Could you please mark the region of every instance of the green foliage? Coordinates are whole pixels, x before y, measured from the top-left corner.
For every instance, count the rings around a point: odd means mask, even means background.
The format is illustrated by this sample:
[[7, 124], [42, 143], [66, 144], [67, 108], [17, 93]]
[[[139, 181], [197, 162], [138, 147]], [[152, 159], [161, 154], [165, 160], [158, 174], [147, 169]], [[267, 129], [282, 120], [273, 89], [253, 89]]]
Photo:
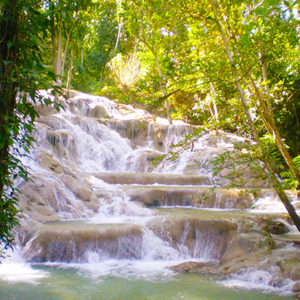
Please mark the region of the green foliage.
[[[107, 63], [121, 50], [120, 43], [117, 48], [115, 47], [118, 33], [117, 10], [117, 6], [115, 1], [104, 1], [102, 2], [97, 2], [88, 6], [81, 11], [76, 24], [72, 42], [70, 47], [73, 51], [74, 55], [74, 63], [71, 81], [71, 87], [78, 90], [93, 93], [101, 93], [101, 89], [106, 85], [110, 84], [108, 76], [109, 74]], [[80, 47], [77, 46], [80, 42]]]
[[[299, 184], [299, 183], [292, 173], [291, 170], [287, 169], [289, 170], [280, 173], [280, 174], [283, 179], [283, 185], [285, 187], [283, 188], [296, 190], [298, 188]], [[295, 166], [300, 172], [300, 154], [293, 159], [293, 161]]]
[[[11, 246], [14, 238], [12, 230], [19, 222], [19, 218], [18, 199], [16, 195], [17, 191], [14, 185], [14, 181], [19, 177], [28, 180], [28, 172], [23, 168], [19, 158], [24, 151], [28, 153], [33, 142], [31, 135], [34, 129], [34, 121], [38, 115], [34, 108], [35, 102], [41, 102], [47, 105], [51, 102], [49, 99], [44, 99], [38, 95], [37, 90], [49, 88], [55, 78], [54, 74], [50, 71], [44, 63], [41, 54], [41, 50], [49, 22], [47, 17], [41, 10], [40, 4], [32, 0], [25, 0], [11, 1], [5, 0], [3, 4], [0, 8], [0, 20], [1, 28], [6, 28], [7, 30], [1, 33], [0, 54], [0, 62], [1, 66], [0, 81], [1, 95], [0, 102], [2, 109], [0, 113], [0, 197], [0, 236], [1, 246], [4, 250]], [[56, 105], [57, 110], [60, 105]]]
[[[223, 170], [226, 169], [230, 172], [223, 177], [230, 180], [229, 187], [240, 187], [244, 185], [243, 176], [245, 169], [252, 171], [256, 174], [256, 177], [252, 179], [254, 184], [258, 180], [266, 180], [267, 178], [262, 167], [259, 163], [260, 157], [257, 145], [246, 142], [235, 143], [235, 147], [234, 150], [221, 153], [214, 159], [210, 162], [214, 165], [213, 171], [214, 171], [213, 175], [216, 176]], [[255, 189], [251, 191], [256, 198], [257, 192]]]
[[[106, 95], [124, 103], [138, 103], [157, 115], [166, 116], [165, 100], [169, 101], [172, 118], [181, 118], [193, 124], [218, 128], [247, 136], [251, 135], [232, 71], [232, 67], [225, 54], [221, 35], [216, 25], [210, 1], [149, 1], [104, 1], [69, 1], [61, 0], [56, 2], [55, 16], [62, 19], [67, 29], [71, 27], [72, 11], [76, 20], [72, 30], [71, 48], [74, 52], [74, 63], [71, 86], [79, 90]], [[297, 156], [300, 148], [299, 139], [292, 138], [299, 135], [299, 61], [299, 38], [296, 30], [297, 22], [293, 12], [297, 7], [297, 1], [282, 2], [265, 0], [256, 5], [253, 1], [244, 2], [239, 0], [231, 2], [219, 1], [218, 10], [224, 18], [220, 18], [228, 43], [242, 86], [247, 95], [248, 108], [251, 112], [255, 127], [261, 137], [267, 132], [262, 120], [260, 106], [248, 75], [250, 73], [264, 99], [267, 93], [263, 90], [268, 86], [270, 102], [276, 125], [289, 146], [293, 156]], [[119, 52], [126, 58], [134, 52], [140, 58], [140, 67], [146, 71], [125, 93], [112, 78], [108, 64]], [[261, 61], [265, 62], [267, 79], [262, 78]]]
[[282, 169], [284, 168], [283, 163], [282, 156], [278, 148], [277, 147], [273, 137], [269, 134], [265, 134], [264, 136], [260, 138], [260, 140], [265, 150], [265, 155], [267, 155], [271, 157], [277, 169]]
[[195, 142], [202, 136], [206, 133], [207, 133], [207, 129], [203, 127], [198, 127], [194, 129], [193, 133], [189, 134], [186, 134], [184, 138], [179, 142], [170, 146], [171, 149], [168, 153], [156, 158], [152, 163], [155, 165], [158, 165], [160, 161], [164, 159], [172, 161], [175, 161], [183, 152], [188, 150], [193, 151], [194, 145]]

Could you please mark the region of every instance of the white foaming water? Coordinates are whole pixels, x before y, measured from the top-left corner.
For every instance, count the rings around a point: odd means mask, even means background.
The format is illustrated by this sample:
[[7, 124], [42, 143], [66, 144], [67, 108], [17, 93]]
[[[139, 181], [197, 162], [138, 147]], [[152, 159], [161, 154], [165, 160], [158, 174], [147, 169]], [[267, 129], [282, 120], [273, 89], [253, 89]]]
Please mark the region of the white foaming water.
[[[273, 191], [270, 191], [262, 197], [259, 197], [256, 201], [253, 206], [253, 211], [256, 212], [260, 212], [279, 213], [286, 213], [286, 209], [282, 202], [280, 200], [277, 194]], [[289, 191], [285, 191], [289, 199], [293, 205], [298, 202], [296, 191], [295, 192]]]
[[[195, 139], [193, 143], [187, 141], [185, 148], [181, 149], [179, 148], [169, 149], [170, 145], [178, 143], [184, 135], [189, 133], [187, 128], [179, 135], [179, 129], [176, 130], [172, 129], [172, 132], [169, 133], [170, 137], [167, 142], [168, 146], [167, 150], [171, 150], [175, 152], [179, 150], [180, 154], [178, 158], [172, 159], [167, 158], [160, 164], [155, 168], [155, 172], [178, 174], [184, 174], [191, 167], [196, 166], [197, 170], [193, 171], [197, 174], [204, 174], [213, 177], [213, 173], [211, 164], [211, 160], [223, 151], [230, 150], [234, 148], [233, 144], [229, 142], [232, 135], [226, 133], [226, 134], [222, 132], [222, 135], [216, 136], [208, 134], [207, 133]], [[240, 140], [236, 137], [237, 141]]]
[[98, 107], [100, 108], [100, 114], [104, 117], [109, 117], [113, 115], [117, 115], [119, 114], [116, 103], [104, 97], [98, 96], [89, 95], [82, 93], [78, 93], [78, 95], [74, 97], [70, 100], [67, 100], [64, 106], [66, 112], [74, 112], [74, 113], [83, 115], [92, 114], [93, 110], [94, 109]]
[[96, 278], [107, 276], [113, 276], [126, 278], [139, 279], [150, 281], [163, 280], [170, 280], [175, 274], [169, 267], [188, 261], [193, 261], [202, 262], [208, 260], [201, 258], [193, 258], [187, 253], [182, 252], [171, 247], [168, 242], [164, 241], [158, 237], [151, 231], [144, 226], [141, 249], [141, 258], [128, 260], [129, 259], [116, 260], [114, 259], [104, 258], [102, 254], [90, 251], [86, 254], [88, 262], [81, 264], [59, 264], [60, 266], [76, 268], [86, 276]]
[[[142, 132], [145, 145], [131, 146], [130, 141], [114, 130], [105, 125], [108, 118], [123, 130], [129, 122], [122, 122], [122, 120], [150, 120], [152, 116], [144, 111], [132, 108], [124, 109], [124, 115], [115, 103], [105, 98], [81, 94], [65, 101], [65, 110], [58, 114], [45, 114], [38, 122], [39, 135], [35, 136], [38, 142], [30, 154], [23, 157], [23, 164], [29, 168], [37, 184], [30, 187], [40, 199], [49, 198], [47, 205], [63, 219], [86, 218], [87, 222], [94, 224], [137, 224], [138, 234], [134, 235], [136, 241], [126, 233], [120, 237], [121, 242], [117, 241], [117, 250], [124, 259], [111, 259], [119, 256], [110, 255], [109, 247], [99, 248], [98, 253], [92, 252], [85, 253], [88, 263], [61, 263], [49, 264], [64, 268], [74, 268], [86, 276], [97, 278], [108, 275], [149, 280], [160, 280], [169, 279], [174, 274], [168, 267], [187, 261], [209, 261], [219, 258], [214, 248], [222, 247], [213, 239], [209, 239], [207, 234], [195, 231], [195, 244], [189, 250], [187, 238], [189, 228], [185, 226], [180, 243], [168, 242], [160, 238], [147, 228], [147, 222], [154, 217], [152, 211], [132, 202], [123, 190], [116, 185], [110, 185], [95, 177], [97, 172], [147, 172], [152, 169], [158, 173], [186, 173], [193, 163], [197, 166], [191, 173], [211, 175], [212, 171], [209, 161], [222, 151], [233, 149], [232, 141], [244, 140], [229, 134], [206, 134], [185, 149], [175, 161], [164, 160], [157, 168], [149, 168], [150, 161], [159, 154], [158, 150], [168, 151], [172, 145], [178, 143], [187, 133], [191, 133], [191, 128], [182, 122], [176, 122], [170, 127], [166, 119], [157, 118], [156, 123], [148, 123], [147, 132]], [[11, 262], [7, 260], [0, 268], [0, 277], [6, 280], [14, 280], [34, 282], [46, 276], [47, 273], [35, 270], [15, 257]], [[234, 286], [243, 281], [248, 287], [257, 288], [256, 286], [277, 288], [272, 282], [273, 272], [250, 270], [233, 278], [225, 284]], [[124, 251], [130, 249], [135, 242], [135, 258], [129, 260]], [[88, 203], [99, 200], [99, 207], [89, 207]], [[276, 292], [289, 286], [288, 282], [282, 284]], [[29, 198], [29, 205], [37, 200]], [[133, 126], [138, 126], [138, 122], [132, 122]], [[47, 159], [41, 160], [45, 153]], [[132, 132], [139, 127], [132, 127]], [[153, 135], [160, 133], [160, 138]], [[89, 192], [92, 196], [85, 197]], [[131, 138], [138, 138], [134, 134]]]
[[134, 260], [118, 260], [114, 259], [102, 261], [98, 261], [94, 253], [90, 253], [90, 262], [81, 264], [48, 264], [51, 265], [56, 265], [62, 268], [72, 268], [77, 269], [79, 273], [86, 277], [94, 279], [98, 279], [102, 277], [111, 276], [124, 278], [129, 279], [138, 279], [148, 281], [166, 281], [171, 279], [175, 274], [169, 267], [173, 266], [183, 261], [156, 261]]
[[6, 252], [6, 257], [5, 261], [0, 264], [0, 280], [11, 282], [21, 282], [34, 283], [32, 284], [38, 283], [39, 280], [48, 276], [47, 272], [39, 270], [33, 269], [29, 264], [25, 262], [24, 258], [22, 256], [20, 249], [16, 248], [14, 251], [10, 251]]
[[233, 275], [231, 279], [218, 282], [227, 287], [231, 287], [247, 289], [254, 289], [261, 290], [267, 292], [273, 292], [278, 293], [283, 295], [287, 295], [291, 294], [291, 291], [294, 283], [291, 279], [286, 279], [282, 281], [280, 280], [276, 280], [276, 275], [278, 272], [278, 268], [273, 268], [269, 270], [257, 270], [249, 269], [245, 270], [240, 273]]
[[130, 279], [138, 279], [152, 281], [170, 280], [175, 274], [169, 267], [188, 261], [203, 262], [209, 260], [199, 257], [192, 258], [189, 254], [187, 248], [183, 251], [174, 248], [167, 242], [161, 239], [145, 226], [144, 225], [143, 230], [141, 248], [137, 249], [140, 254], [140, 259], [111, 259], [108, 253], [104, 251], [88, 251], [85, 255], [87, 259], [87, 263], [67, 263], [46, 263], [46, 265], [64, 268], [73, 268], [78, 270], [78, 272], [90, 278], [97, 279], [107, 276], [112, 276]]
[[142, 256], [143, 260], [148, 261], [155, 261], [160, 260], [167, 261], [176, 260], [174, 261], [184, 260], [188, 258], [192, 258], [189, 256], [184, 254], [170, 246], [169, 243], [161, 239], [155, 235], [152, 231], [145, 228], [143, 237], [142, 250]]
[[143, 173], [147, 172], [149, 167], [149, 163], [147, 160], [147, 151], [150, 151], [146, 148], [147, 149], [142, 148], [144, 149], [136, 149], [131, 151], [127, 151], [127, 153], [123, 156], [121, 161], [119, 165], [119, 169], [118, 170], [122, 172], [143, 172]]
[[81, 119], [78, 125], [73, 123], [72, 120], [64, 119], [64, 127], [74, 139], [76, 142], [75, 153], [69, 154], [69, 157], [74, 157], [78, 163], [77, 166], [80, 170], [87, 172], [96, 172], [112, 170], [118, 170], [118, 162], [122, 160], [122, 156], [132, 151], [127, 141], [119, 136], [119, 134], [94, 120], [88, 119]]
[[131, 201], [129, 197], [121, 190], [118, 195], [113, 195], [110, 200], [103, 198], [99, 199], [100, 207], [97, 213], [92, 217], [88, 219], [88, 223], [100, 224], [110, 223], [108, 224], [116, 223], [129, 223], [144, 224], [152, 218], [153, 216], [152, 212], [149, 209], [141, 207], [141, 206]]

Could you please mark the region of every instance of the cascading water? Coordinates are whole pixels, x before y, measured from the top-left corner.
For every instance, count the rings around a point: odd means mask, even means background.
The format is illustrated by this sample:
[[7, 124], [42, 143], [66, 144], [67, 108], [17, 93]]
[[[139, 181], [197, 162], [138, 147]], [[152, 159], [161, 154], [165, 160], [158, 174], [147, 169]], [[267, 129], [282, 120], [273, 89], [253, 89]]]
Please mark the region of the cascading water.
[[[225, 150], [232, 150], [234, 141], [244, 141], [239, 137], [223, 133], [207, 133], [182, 150], [178, 158], [157, 160], [188, 134], [193, 133], [194, 127], [175, 121], [173, 126], [168, 125], [165, 120], [157, 118], [156, 123], [147, 112], [123, 105], [119, 105], [105, 98], [76, 93], [71, 99], [61, 99], [64, 109], [59, 113], [49, 108], [37, 107], [40, 117], [36, 124], [37, 130], [35, 137], [36, 143], [30, 154], [22, 157], [23, 164], [30, 172], [32, 181], [18, 183], [18, 188], [23, 192], [20, 196], [20, 207], [24, 212], [24, 219], [18, 235], [20, 251], [14, 253], [18, 258], [4, 263], [8, 271], [16, 266], [22, 257], [21, 267], [25, 265], [30, 275], [28, 279], [37, 281], [53, 272], [55, 268], [69, 269], [94, 278], [105, 278], [109, 276], [139, 280], [169, 280], [175, 274], [169, 267], [192, 261], [201, 264], [221, 264], [228, 254], [228, 247], [234, 243], [234, 234], [242, 227], [231, 220], [240, 218], [240, 209], [249, 209], [255, 202], [253, 195], [241, 188], [227, 190], [222, 188], [222, 178], [214, 178], [210, 160]], [[262, 208], [266, 203], [260, 200], [271, 196], [273, 191], [261, 189], [257, 207]], [[1, 280], [11, 280], [13, 276], [2, 267], [0, 273]], [[244, 171], [248, 191], [253, 186], [248, 177], [253, 175]], [[214, 215], [206, 215], [208, 209], [219, 209]], [[32, 269], [28, 263], [39, 266], [40, 270]], [[226, 210], [228, 215], [221, 215], [220, 208]], [[265, 183], [259, 182], [258, 187], [265, 187]], [[44, 92], [44, 96], [51, 97]]]

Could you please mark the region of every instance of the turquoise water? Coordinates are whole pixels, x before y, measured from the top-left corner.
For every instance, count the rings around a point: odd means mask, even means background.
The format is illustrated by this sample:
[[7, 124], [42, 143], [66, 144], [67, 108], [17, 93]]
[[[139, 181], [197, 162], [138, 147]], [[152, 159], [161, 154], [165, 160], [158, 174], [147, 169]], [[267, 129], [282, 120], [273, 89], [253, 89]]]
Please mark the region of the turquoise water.
[[263, 300], [296, 299], [295, 297], [289, 296], [281, 296], [277, 294], [265, 294], [260, 291], [249, 291], [245, 289], [229, 288], [225, 287], [218, 283], [221, 279], [220, 277], [210, 276], [204, 276], [193, 274], [182, 274], [165, 278], [161, 277], [160, 280], [150, 281], [143, 279], [131, 279], [108, 275], [97, 277], [74, 268], [65, 268], [49, 266], [36, 266], [33, 268], [44, 272], [48, 275], [34, 283], [23, 283], [0, 281], [0, 299], [5, 300], [105, 300], [165, 300], [178, 299], [201, 300], [230, 300], [234, 299], [243, 300]]

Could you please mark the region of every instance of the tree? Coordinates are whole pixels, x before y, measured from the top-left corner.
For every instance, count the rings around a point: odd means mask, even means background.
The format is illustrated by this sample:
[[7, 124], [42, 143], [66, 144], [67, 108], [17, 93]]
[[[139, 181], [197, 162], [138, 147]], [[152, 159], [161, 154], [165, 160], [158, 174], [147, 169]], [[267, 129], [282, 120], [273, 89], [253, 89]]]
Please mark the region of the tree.
[[117, 11], [116, 3], [113, 1], [106, 1], [98, 5], [97, 13], [91, 9], [87, 10], [84, 19], [86, 21], [80, 29], [80, 41], [82, 41], [80, 52], [75, 47], [74, 52], [76, 55], [74, 58], [74, 63], [73, 86], [88, 92], [94, 92], [101, 89], [103, 86], [103, 82], [107, 82], [108, 72], [107, 64], [114, 56], [119, 51], [120, 45], [115, 49], [118, 33], [118, 23], [116, 19]]
[[[261, 158], [265, 164], [265, 168], [274, 187], [281, 200], [299, 231], [300, 231], [300, 219], [285, 193], [280, 183], [277, 178], [272, 159], [265, 151], [264, 147], [259, 138], [257, 130], [253, 122], [243, 88], [241, 82], [241, 77], [246, 71], [248, 67], [244, 67], [243, 62], [237, 64], [233, 57], [232, 50], [230, 49], [229, 40], [223, 25], [220, 20], [215, 0], [209, 0], [213, 11], [214, 20], [221, 35], [227, 58], [230, 63], [233, 75], [235, 80], [235, 84], [240, 96], [252, 135], [258, 146]], [[251, 75], [251, 71], [249, 69], [246, 74], [249, 78], [254, 89], [256, 98], [259, 102], [261, 110], [260, 112], [267, 131], [274, 134], [275, 141], [287, 164], [298, 181], [300, 182], [299, 172], [293, 163], [282, 141], [278, 130], [276, 127], [271, 111], [271, 105], [268, 98], [265, 103], [256, 84]], [[234, 44], [233, 49], [239, 48], [237, 44]], [[262, 72], [264, 75], [264, 66], [262, 63]], [[228, 15], [223, 18], [225, 23]]]
[[65, 74], [65, 67], [68, 55], [70, 56], [69, 51], [72, 46], [71, 44], [76, 45], [85, 37], [78, 32], [81, 31], [86, 32], [86, 26], [83, 26], [82, 20], [86, 21], [88, 14], [84, 13], [91, 7], [95, 8], [97, 6], [97, 2], [90, 0], [60, 0], [56, 1], [50, 0], [45, 1], [46, 12], [49, 16], [50, 20], [51, 45], [52, 49], [52, 59], [53, 71], [57, 79], [56, 85], [61, 86], [64, 74]]
[[46, 67], [43, 63], [41, 55], [42, 40], [45, 36], [48, 25], [47, 17], [41, 11], [41, 4], [37, 4], [35, 0], [4, 0], [0, 8], [0, 26], [1, 30], [0, 43], [0, 89], [1, 93], [0, 103], [1, 107], [0, 118], [0, 239], [3, 249], [5, 249], [12, 244], [13, 238], [12, 229], [18, 222], [18, 209], [17, 204], [18, 200], [15, 194], [14, 180], [19, 176], [27, 179], [27, 173], [22, 166], [18, 156], [21, 150], [28, 151], [33, 140], [30, 134], [34, 128], [33, 123], [37, 115], [33, 105], [37, 101], [41, 101], [47, 105], [51, 102], [47, 99], [41, 99], [36, 91], [40, 88], [47, 88], [51, 86], [50, 81], [54, 81], [55, 77]]
[[150, 60], [148, 58], [148, 65], [151, 60], [151, 62], [152, 80], [153, 83], [152, 92], [155, 96], [153, 102], [159, 101], [163, 98], [169, 124], [173, 124], [171, 116], [169, 98], [174, 93], [174, 89], [170, 89], [170, 82], [174, 76], [175, 67], [174, 51], [176, 40], [183, 37], [183, 33], [186, 29], [183, 23], [178, 20], [174, 21], [178, 15], [177, 10], [175, 9], [173, 1], [165, 1], [157, 0], [153, 1], [146, 0], [142, 1], [134, 1], [124, 4], [124, 13], [127, 23], [127, 29], [136, 39], [139, 44], [139, 52], [148, 53], [147, 57], [151, 56]]
[[[281, 153], [287, 167], [299, 183], [299, 171], [294, 164], [275, 122], [273, 111], [277, 101], [270, 91], [276, 89], [275, 80], [269, 80], [267, 74], [272, 75], [267, 68], [273, 60], [282, 60], [282, 48], [289, 50], [284, 54], [288, 56], [297, 45], [295, 26], [293, 19], [293, 5], [297, 5], [295, 1], [287, 2], [283, 5], [278, 1], [261, 1], [257, 7], [253, 1], [223, 1], [213, 0], [198, 2], [185, 0], [180, 2], [179, 10], [187, 18], [178, 18], [178, 20], [183, 19], [190, 32], [196, 30], [199, 36], [192, 35], [190, 47], [197, 50], [199, 59], [192, 56], [190, 57], [195, 60], [194, 67], [198, 64], [208, 78], [213, 82], [214, 88], [228, 99], [228, 96], [239, 100], [239, 102], [230, 102], [235, 105], [232, 108], [235, 113], [236, 119], [242, 118], [246, 121], [247, 127], [243, 126], [246, 133], [256, 141], [260, 159], [264, 162], [265, 170], [281, 200], [286, 207], [297, 228], [300, 229], [300, 220], [277, 178], [277, 169], [282, 163], [276, 160], [271, 156], [267, 145], [261, 140], [261, 136], [267, 132], [274, 137], [274, 141]], [[296, 64], [288, 63], [280, 67], [291, 70]], [[284, 48], [277, 41], [284, 41]], [[279, 89], [282, 94], [285, 90]], [[231, 117], [226, 112], [226, 117]], [[240, 113], [241, 108], [244, 116]], [[271, 82], [275, 86], [270, 86]], [[225, 112], [224, 107], [221, 112]], [[222, 126], [220, 122], [217, 126]]]

